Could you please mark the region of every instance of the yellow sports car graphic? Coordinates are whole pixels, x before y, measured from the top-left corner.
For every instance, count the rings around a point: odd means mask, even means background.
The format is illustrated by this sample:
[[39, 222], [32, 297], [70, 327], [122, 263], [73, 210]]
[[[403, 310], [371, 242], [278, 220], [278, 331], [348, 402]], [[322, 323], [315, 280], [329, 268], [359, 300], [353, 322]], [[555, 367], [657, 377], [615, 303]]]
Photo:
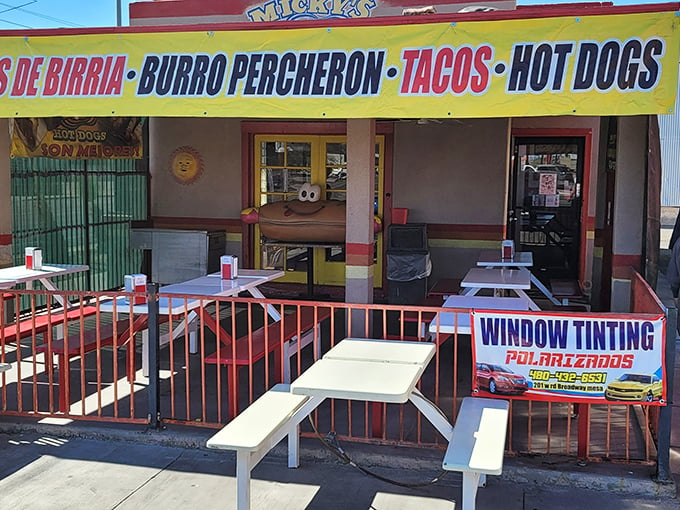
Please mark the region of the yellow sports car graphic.
[[626, 373], [607, 385], [605, 392], [605, 399], [610, 400], [624, 401], [651, 402], [661, 399], [663, 392], [663, 386], [662, 381], [658, 376], [654, 375]]

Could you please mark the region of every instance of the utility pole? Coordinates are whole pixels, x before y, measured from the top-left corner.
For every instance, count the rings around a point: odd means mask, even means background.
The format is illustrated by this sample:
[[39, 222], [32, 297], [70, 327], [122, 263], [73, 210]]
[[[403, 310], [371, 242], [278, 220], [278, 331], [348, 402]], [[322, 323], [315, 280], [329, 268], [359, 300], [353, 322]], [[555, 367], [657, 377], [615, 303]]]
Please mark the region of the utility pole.
[[116, 0], [116, 26], [120, 27], [121, 25], [122, 27], [122, 0]]

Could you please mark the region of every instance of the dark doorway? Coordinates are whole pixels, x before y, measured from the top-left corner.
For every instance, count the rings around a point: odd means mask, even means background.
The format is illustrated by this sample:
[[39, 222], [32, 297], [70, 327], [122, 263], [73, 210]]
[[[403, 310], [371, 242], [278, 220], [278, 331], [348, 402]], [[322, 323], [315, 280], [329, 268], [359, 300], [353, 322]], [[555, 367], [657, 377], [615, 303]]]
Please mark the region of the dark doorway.
[[534, 260], [534, 272], [547, 286], [551, 280], [577, 280], [579, 273], [580, 236], [584, 150], [585, 141], [583, 137], [516, 137], [513, 143], [513, 150], [509, 212], [509, 234], [520, 251], [532, 251]]

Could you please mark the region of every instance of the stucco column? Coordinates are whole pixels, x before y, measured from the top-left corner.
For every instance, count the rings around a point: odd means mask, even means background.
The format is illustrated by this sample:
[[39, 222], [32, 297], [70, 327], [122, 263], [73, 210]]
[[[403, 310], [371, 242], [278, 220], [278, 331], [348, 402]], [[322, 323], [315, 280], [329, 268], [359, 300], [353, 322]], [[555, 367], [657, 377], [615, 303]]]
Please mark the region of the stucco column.
[[[348, 119], [347, 124], [347, 188], [346, 237], [346, 303], [372, 303], [374, 282], [373, 261], [374, 231], [373, 232], [375, 163], [375, 119]], [[352, 319], [352, 334], [356, 336], [365, 336], [365, 320], [356, 313], [357, 317]]]
[[619, 117], [617, 131], [616, 178], [613, 217], [612, 250], [612, 273], [611, 312], [625, 312], [630, 310], [630, 283], [629, 266], [640, 271], [643, 243], [644, 222], [646, 218], [645, 205], [647, 146], [647, 116], [633, 116], [629, 117]]
[[8, 119], [0, 119], [0, 267], [12, 266], [13, 261], [12, 254], [12, 211], [11, 192], [9, 123]]

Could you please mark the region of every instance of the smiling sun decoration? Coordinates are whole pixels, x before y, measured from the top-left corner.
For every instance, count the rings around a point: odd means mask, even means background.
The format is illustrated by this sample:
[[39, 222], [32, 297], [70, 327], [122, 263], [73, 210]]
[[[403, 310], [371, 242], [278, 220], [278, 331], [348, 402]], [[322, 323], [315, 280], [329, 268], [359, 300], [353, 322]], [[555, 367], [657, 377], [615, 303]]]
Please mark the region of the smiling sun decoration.
[[200, 177], [203, 171], [203, 162], [200, 153], [192, 147], [188, 146], [183, 146], [178, 148], [172, 153], [170, 165], [172, 174], [176, 181], [185, 185], [191, 184], [197, 181]]

